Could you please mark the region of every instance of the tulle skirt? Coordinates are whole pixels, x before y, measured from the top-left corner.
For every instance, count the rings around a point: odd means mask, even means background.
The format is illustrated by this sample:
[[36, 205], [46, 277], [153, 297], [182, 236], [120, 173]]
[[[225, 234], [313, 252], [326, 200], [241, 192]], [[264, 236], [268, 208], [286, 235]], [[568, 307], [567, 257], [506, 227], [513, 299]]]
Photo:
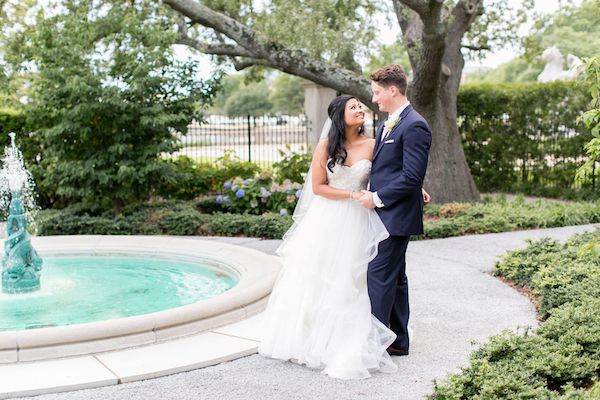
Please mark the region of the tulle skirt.
[[358, 379], [370, 377], [370, 371], [394, 372], [397, 368], [385, 350], [396, 338], [394, 333], [372, 316], [366, 278], [368, 262], [376, 256], [378, 243], [388, 237], [388, 233], [374, 210], [367, 210], [352, 200], [330, 200], [316, 195], [301, 222], [292, 228], [277, 252], [282, 257], [283, 267], [271, 295], [265, 315], [265, 331], [258, 353], [268, 357], [296, 362], [322, 371], [332, 377], [343, 379]]

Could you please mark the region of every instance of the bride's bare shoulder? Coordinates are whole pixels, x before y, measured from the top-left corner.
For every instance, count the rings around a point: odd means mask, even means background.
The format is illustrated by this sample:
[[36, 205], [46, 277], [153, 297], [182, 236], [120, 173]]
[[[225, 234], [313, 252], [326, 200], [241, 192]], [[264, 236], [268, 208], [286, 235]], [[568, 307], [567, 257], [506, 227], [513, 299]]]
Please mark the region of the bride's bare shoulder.
[[365, 140], [366, 145], [370, 147], [372, 149], [374, 148], [376, 140], [373, 138], [366, 138], [366, 142]]

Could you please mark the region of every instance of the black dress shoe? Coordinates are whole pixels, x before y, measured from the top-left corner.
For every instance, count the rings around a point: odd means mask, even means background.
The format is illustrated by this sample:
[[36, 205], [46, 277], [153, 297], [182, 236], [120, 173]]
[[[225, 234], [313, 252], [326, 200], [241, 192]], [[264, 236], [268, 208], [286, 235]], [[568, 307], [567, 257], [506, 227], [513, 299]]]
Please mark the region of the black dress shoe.
[[394, 348], [390, 346], [391, 347], [388, 347], [387, 351], [390, 356], [405, 356], [409, 355], [409, 349], [399, 348], [401, 349]]

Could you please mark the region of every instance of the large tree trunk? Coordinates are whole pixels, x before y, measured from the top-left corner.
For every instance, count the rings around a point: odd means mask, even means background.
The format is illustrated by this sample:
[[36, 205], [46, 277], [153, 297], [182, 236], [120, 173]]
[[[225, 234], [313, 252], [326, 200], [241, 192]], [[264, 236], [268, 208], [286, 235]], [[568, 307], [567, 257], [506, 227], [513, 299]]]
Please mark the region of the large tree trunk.
[[432, 131], [432, 144], [424, 186], [432, 196], [432, 201], [437, 203], [478, 201], [480, 197], [466, 160], [457, 123], [457, 98], [464, 62], [461, 50], [461, 38], [480, 11], [481, 0], [458, 2], [452, 11], [444, 7], [443, 2], [426, 2], [418, 0], [395, 0], [394, 6], [409, 52], [410, 61], [415, 75], [409, 87], [408, 93], [409, 99], [415, 108], [428, 122]]
[[479, 201], [479, 193], [474, 182], [463, 151], [461, 136], [457, 127], [455, 110], [449, 110], [447, 105], [451, 102], [453, 96], [441, 92], [436, 101], [428, 106], [414, 104], [415, 108], [420, 111], [424, 118], [428, 121], [433, 133], [433, 137], [428, 166], [424, 187], [432, 196], [432, 201], [438, 203], [474, 201]]
[[[433, 137], [424, 188], [432, 195], [432, 201], [437, 203], [478, 201], [480, 196], [467, 163], [462, 144], [462, 137], [457, 126], [457, 97], [464, 63], [460, 50], [446, 47], [444, 65], [449, 67], [446, 73], [451, 75], [442, 74], [441, 80], [435, 99], [427, 104], [420, 104], [420, 96], [415, 96], [414, 106], [428, 122], [433, 132]], [[411, 91], [420, 90], [415, 87], [410, 87]], [[454, 50], [454, 54], [448, 55]]]

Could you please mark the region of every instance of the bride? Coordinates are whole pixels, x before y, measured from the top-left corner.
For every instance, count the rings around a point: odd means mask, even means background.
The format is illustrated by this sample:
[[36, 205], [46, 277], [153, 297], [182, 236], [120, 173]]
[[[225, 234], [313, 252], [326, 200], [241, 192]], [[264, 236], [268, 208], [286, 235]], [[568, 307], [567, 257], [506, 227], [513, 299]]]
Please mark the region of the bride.
[[277, 252], [283, 259], [283, 268], [273, 290], [265, 314], [265, 333], [258, 352], [267, 357], [292, 361], [315, 368], [332, 377], [344, 379], [358, 379], [370, 377], [370, 371], [394, 372], [397, 368], [386, 351], [395, 339], [395, 334], [372, 315], [366, 280], [367, 265], [376, 255], [379, 242], [388, 237], [388, 232], [374, 210], [363, 208], [355, 199], [367, 188], [375, 140], [363, 136], [364, 111], [360, 102], [352, 96], [344, 95], [335, 98], [328, 107], [330, 121], [323, 130], [322, 139], [316, 147], [302, 195], [294, 213], [294, 224], [286, 234]]

